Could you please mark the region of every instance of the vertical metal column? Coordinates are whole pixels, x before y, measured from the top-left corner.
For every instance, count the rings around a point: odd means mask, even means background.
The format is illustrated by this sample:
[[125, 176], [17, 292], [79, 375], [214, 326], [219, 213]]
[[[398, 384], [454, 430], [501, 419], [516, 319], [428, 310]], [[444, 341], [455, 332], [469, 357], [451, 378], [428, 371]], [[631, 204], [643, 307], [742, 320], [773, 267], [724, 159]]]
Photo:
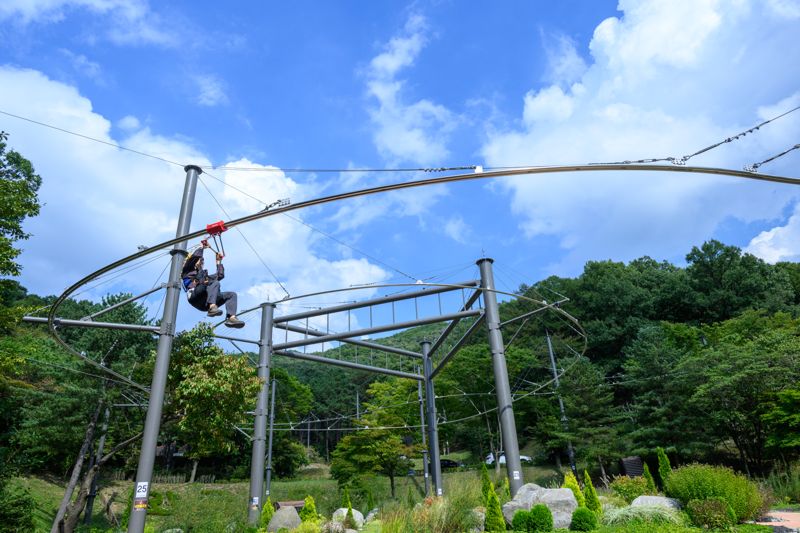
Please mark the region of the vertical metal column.
[[443, 493], [443, 488], [439, 450], [438, 432], [436, 411], [435, 404], [435, 397], [433, 381], [431, 377], [432, 371], [432, 362], [429, 354], [431, 346], [430, 341], [422, 341], [421, 348], [423, 359], [423, 368], [425, 381], [426, 397], [429, 455], [429, 461], [435, 495], [440, 497]]
[[[168, 285], [166, 291], [161, 327], [157, 348], [156, 360], [152, 380], [136, 478], [134, 497], [127, 533], [143, 533], [147, 511], [147, 505], [159, 431], [171, 352], [176, 326], [177, 309], [180, 296], [180, 276], [183, 263], [187, 253], [187, 241], [177, 242], [171, 252], [172, 258]], [[202, 171], [198, 166], [190, 165], [185, 167], [186, 175], [185, 185], [178, 222], [176, 237], [181, 237], [189, 233], [190, 224], [198, 177]]]
[[418, 380], [418, 396], [420, 412], [421, 430], [422, 445], [423, 449], [422, 454], [422, 460], [424, 476], [425, 492], [425, 497], [430, 496], [430, 484], [429, 465], [425, 425], [425, 408], [423, 400], [423, 393], [422, 382]]
[[[546, 328], [545, 332], [554, 382], [554, 387], [556, 391], [560, 409], [562, 429], [566, 432], [568, 432], [568, 419], [565, 412], [565, 408], [563, 400], [559, 391], [560, 385], [554, 352], [549, 332]], [[578, 477], [575, 460], [574, 449], [570, 438], [567, 441], [567, 447], [568, 457], [571, 469], [576, 478]]]
[[272, 345], [273, 319], [275, 305], [270, 303], [265, 303], [260, 306], [262, 311], [259, 350], [258, 376], [262, 381], [262, 385], [258, 395], [255, 414], [254, 431], [251, 462], [251, 471], [248, 516], [248, 523], [254, 526], [258, 525], [264, 500], [264, 470], [267, 415], [267, 406], [269, 391]]
[[518, 441], [514, 417], [502, 335], [500, 327], [499, 311], [495, 291], [492, 267], [493, 259], [489, 258], [484, 258], [476, 262], [480, 269], [488, 337], [493, 363], [498, 413], [500, 421], [502, 439], [505, 451], [506, 466], [511, 496], [515, 495], [523, 483]]
[[269, 498], [271, 486], [272, 461], [273, 434], [275, 414], [275, 400], [276, 394], [277, 382], [274, 378], [272, 381], [271, 400], [269, 423], [268, 445], [267, 452], [266, 483], [266, 489], [265, 493], [267, 498]]
[[[108, 429], [110, 414], [110, 407], [105, 408], [103, 423], [94, 459], [90, 467], [90, 469], [99, 463], [103, 456], [104, 446]], [[84, 515], [84, 524], [90, 524], [91, 522], [93, 506], [97, 491], [99, 474], [99, 470], [92, 482], [85, 506]]]

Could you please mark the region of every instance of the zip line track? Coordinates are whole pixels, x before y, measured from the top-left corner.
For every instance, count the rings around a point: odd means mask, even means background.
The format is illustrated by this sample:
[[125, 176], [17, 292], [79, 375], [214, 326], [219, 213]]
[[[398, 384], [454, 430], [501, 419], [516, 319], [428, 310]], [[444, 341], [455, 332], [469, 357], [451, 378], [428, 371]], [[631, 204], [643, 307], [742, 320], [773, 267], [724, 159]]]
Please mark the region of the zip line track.
[[[717, 175], [792, 185], [800, 185], [800, 178], [794, 178], [729, 169], [705, 167], [643, 164], [588, 164], [544, 167], [522, 167], [475, 173], [451, 175], [385, 185], [322, 197], [268, 210], [267, 209], [224, 223], [229, 228], [234, 227], [268, 217], [323, 204], [381, 193], [447, 183], [465, 181], [527, 175], [579, 172], [635, 171], [644, 172], [660, 172]], [[47, 318], [48, 329], [57, 342], [68, 351], [91, 364], [137, 388], [147, 391], [147, 388], [128, 379], [84, 356], [67, 344], [59, 335], [57, 329], [58, 323], [57, 312], [61, 304], [80, 288], [101, 276], [121, 266], [171, 246], [204, 236], [207, 229], [202, 229], [160, 243], [118, 260], [84, 277], [66, 289], [51, 306]], [[572, 317], [562, 310], [554, 308], [562, 313], [574, 321]], [[364, 287], [375, 288], [375, 284]]]

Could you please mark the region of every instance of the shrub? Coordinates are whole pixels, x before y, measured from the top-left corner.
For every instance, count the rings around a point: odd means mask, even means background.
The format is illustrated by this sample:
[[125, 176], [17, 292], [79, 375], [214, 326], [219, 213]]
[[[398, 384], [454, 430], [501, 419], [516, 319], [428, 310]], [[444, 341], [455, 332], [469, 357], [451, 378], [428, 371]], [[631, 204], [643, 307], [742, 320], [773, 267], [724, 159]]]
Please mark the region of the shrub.
[[730, 529], [736, 522], [736, 515], [728, 502], [722, 498], [714, 497], [704, 500], [690, 500], [686, 506], [686, 510], [692, 522], [696, 526], [708, 529]]
[[530, 511], [522, 510], [518, 510], [513, 516], [511, 525], [513, 530], [521, 532], [529, 532], [528, 525], [530, 518]]
[[598, 517], [602, 515], [603, 511], [600, 501], [591, 479], [586, 469], [584, 472], [584, 495], [587, 508], [593, 511]]
[[777, 500], [782, 503], [800, 503], [800, 463], [796, 463], [788, 469], [784, 471], [773, 471], [765, 481], [766, 486], [769, 487]]
[[34, 530], [33, 516], [35, 504], [28, 490], [20, 487], [13, 487], [3, 479], [0, 479], [0, 526], [2, 530], [11, 533], [22, 533]]
[[647, 485], [647, 494], [655, 495], [657, 494], [657, 490], [654, 479], [646, 462], [643, 465], [643, 477], [646, 481]]
[[606, 509], [603, 519], [603, 523], [609, 525], [655, 524], [668, 524], [683, 525], [684, 521], [683, 517], [679, 511], [661, 506], [626, 506], [628, 507]]
[[346, 515], [343, 521], [343, 525], [345, 529], [357, 529], [357, 524], [354, 518], [352, 507], [348, 507]]
[[662, 488], [665, 488], [667, 481], [670, 476], [672, 470], [670, 462], [663, 448], [659, 447], [656, 449], [658, 461], [658, 471]]
[[528, 518], [528, 527], [527, 531], [532, 532], [549, 532], [553, 530], [553, 518], [550, 510], [545, 504], [537, 504], [530, 510]]
[[732, 508], [737, 521], [744, 521], [756, 518], [760, 511], [763, 503], [763, 499], [755, 483], [725, 467], [697, 464], [692, 464], [672, 471], [666, 486], [666, 492], [668, 496], [678, 499], [685, 505], [692, 500], [704, 500], [715, 497], [724, 499]]
[[302, 522], [313, 521], [317, 521], [319, 517], [317, 512], [314, 498], [309, 494], [305, 499], [303, 508], [300, 510], [299, 515]]
[[587, 508], [585, 507], [577, 507], [573, 513], [569, 529], [572, 531], [592, 531], [598, 528], [598, 522], [596, 514]]
[[485, 531], [492, 532], [505, 531], [506, 529], [505, 520], [503, 516], [501, 507], [496, 493], [495, 492], [493, 484], [490, 484], [490, 490], [488, 494], [488, 498], [485, 521]]
[[488, 494], [490, 487], [492, 483], [485, 463], [483, 463], [481, 469], [480, 477], [481, 481], [481, 485], [482, 501], [484, 506], [486, 506], [488, 501]]
[[510, 487], [509, 482], [507, 477], [503, 477], [503, 481], [497, 490], [499, 500], [501, 501], [501, 504], [507, 502], [511, 499], [510, 492]]
[[562, 488], [569, 488], [573, 493], [577, 501], [579, 507], [584, 507], [586, 504], [584, 496], [580, 488], [580, 486], [575, 476], [572, 472], [568, 472], [565, 476]]
[[647, 493], [647, 481], [642, 477], [617, 476], [612, 480], [611, 487], [612, 491], [630, 504], [636, 498]]
[[267, 498], [262, 508], [260, 519], [260, 526], [266, 529], [275, 511], [273, 505], [269, 496]]

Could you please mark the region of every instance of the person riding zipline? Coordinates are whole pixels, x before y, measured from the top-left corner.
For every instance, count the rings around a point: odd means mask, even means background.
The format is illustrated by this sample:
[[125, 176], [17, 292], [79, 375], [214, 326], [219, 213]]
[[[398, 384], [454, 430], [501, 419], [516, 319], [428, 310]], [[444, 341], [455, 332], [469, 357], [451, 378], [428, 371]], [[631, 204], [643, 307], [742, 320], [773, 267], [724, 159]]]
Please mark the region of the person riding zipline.
[[246, 324], [236, 317], [237, 307], [237, 296], [236, 292], [221, 292], [220, 282], [224, 277], [224, 268], [221, 254], [216, 253], [216, 274], [210, 274], [204, 268], [203, 252], [206, 248], [210, 248], [207, 241], [202, 241], [202, 246], [196, 250], [188, 257], [183, 266], [181, 276], [184, 288], [187, 294], [188, 300], [192, 306], [201, 311], [206, 311], [209, 317], [220, 316], [223, 312], [219, 307], [225, 304], [226, 316], [225, 325], [232, 328], [241, 328]]

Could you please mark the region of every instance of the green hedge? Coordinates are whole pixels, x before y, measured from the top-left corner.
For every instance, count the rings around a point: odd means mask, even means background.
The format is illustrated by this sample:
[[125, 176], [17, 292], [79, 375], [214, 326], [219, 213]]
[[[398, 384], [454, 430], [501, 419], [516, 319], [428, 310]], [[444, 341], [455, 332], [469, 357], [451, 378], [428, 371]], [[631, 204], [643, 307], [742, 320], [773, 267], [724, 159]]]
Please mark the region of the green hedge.
[[697, 464], [693, 464], [673, 470], [666, 484], [666, 492], [668, 496], [678, 499], [683, 505], [687, 505], [691, 500], [706, 500], [712, 498], [722, 498], [732, 507], [737, 523], [757, 518], [764, 502], [757, 485], [741, 475], [725, 467]]

